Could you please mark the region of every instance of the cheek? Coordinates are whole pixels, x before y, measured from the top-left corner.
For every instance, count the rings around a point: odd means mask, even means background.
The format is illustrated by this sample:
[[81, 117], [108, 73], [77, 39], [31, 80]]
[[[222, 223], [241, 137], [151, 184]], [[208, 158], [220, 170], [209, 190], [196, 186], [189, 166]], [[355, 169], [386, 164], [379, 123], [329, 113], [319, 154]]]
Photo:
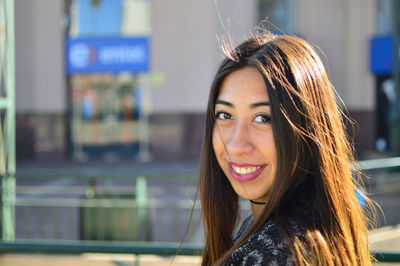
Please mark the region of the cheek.
[[214, 127], [212, 138], [212, 143], [214, 152], [217, 158], [220, 153], [222, 143], [221, 138], [219, 134], [217, 129], [215, 128]]
[[277, 151], [275, 141], [272, 132], [259, 139], [263, 139], [264, 140], [257, 145], [259, 146], [262, 153], [263, 157], [269, 161], [269, 163], [273, 164], [274, 168], [278, 167], [277, 166]]
[[222, 170], [226, 167], [225, 161], [226, 149], [225, 143], [226, 144], [224, 141], [226, 136], [223, 134], [227, 133], [223, 129], [215, 127], [213, 132], [212, 141], [214, 153], [217, 160]]

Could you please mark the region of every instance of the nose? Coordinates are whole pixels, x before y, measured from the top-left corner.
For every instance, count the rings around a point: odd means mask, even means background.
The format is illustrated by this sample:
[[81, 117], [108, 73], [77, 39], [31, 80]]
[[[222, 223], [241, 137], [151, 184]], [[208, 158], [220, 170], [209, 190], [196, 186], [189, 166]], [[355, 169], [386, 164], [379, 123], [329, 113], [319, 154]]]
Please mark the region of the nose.
[[238, 121], [238, 122], [233, 129], [231, 133], [231, 136], [226, 144], [226, 147], [229, 154], [233, 156], [237, 156], [240, 155], [245, 154], [252, 151], [254, 147], [253, 146], [250, 136], [250, 130], [246, 122], [244, 121]]

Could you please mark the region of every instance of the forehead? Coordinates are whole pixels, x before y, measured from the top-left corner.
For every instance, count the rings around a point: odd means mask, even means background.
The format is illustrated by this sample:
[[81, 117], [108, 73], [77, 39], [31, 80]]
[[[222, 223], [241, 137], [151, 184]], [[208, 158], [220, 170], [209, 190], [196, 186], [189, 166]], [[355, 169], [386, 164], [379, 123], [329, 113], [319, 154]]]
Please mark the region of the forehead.
[[218, 99], [222, 100], [242, 102], [242, 103], [258, 101], [268, 101], [269, 99], [266, 86], [264, 80], [262, 76], [257, 69], [251, 67], [247, 67], [242, 69], [237, 70], [227, 75], [223, 81], [221, 85], [219, 94]]

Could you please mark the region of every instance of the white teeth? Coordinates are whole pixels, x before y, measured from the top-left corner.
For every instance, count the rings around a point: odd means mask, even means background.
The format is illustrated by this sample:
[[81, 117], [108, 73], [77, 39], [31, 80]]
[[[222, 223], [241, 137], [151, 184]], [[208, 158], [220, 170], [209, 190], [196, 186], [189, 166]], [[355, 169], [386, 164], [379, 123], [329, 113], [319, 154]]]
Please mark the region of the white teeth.
[[261, 166], [255, 167], [240, 167], [232, 166], [233, 170], [237, 173], [242, 174], [248, 174], [256, 171], [257, 170], [261, 168]]

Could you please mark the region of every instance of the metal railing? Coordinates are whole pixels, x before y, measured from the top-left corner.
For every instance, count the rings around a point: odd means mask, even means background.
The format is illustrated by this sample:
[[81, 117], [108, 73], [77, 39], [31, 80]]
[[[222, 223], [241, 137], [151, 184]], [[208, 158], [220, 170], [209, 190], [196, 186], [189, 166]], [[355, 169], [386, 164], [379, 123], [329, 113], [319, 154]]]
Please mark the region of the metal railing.
[[[83, 253], [87, 252], [172, 255], [176, 254], [184, 234], [196, 192], [197, 173], [193, 171], [163, 171], [151, 170], [141, 171], [84, 169], [86, 170], [51, 170], [21, 171], [17, 172], [17, 197], [15, 202], [17, 219], [16, 242], [5, 241], [0, 243], [0, 253], [24, 252], [59, 253]], [[202, 226], [196, 223], [200, 220], [200, 209], [195, 205], [192, 226], [187, 235], [187, 241], [183, 245], [179, 255], [200, 255], [202, 250]], [[379, 169], [400, 167], [400, 157], [365, 161], [359, 163], [359, 168], [370, 171]], [[378, 261], [391, 262], [400, 262], [400, 252], [372, 251]], [[49, 229], [48, 222], [33, 219], [50, 217], [55, 219], [50, 224], [58, 224], [54, 221], [64, 222], [59, 229]], [[36, 235], [29, 235], [27, 227], [35, 223]], [[74, 224], [75, 231], [62, 234], [60, 230], [66, 230], [69, 224]], [[118, 222], [122, 220], [128, 221], [124, 227]], [[48, 225], [45, 231], [36, 225]], [[23, 216], [27, 209], [30, 209], [30, 214]], [[98, 219], [93, 218], [96, 216], [94, 209], [98, 211]], [[84, 230], [94, 228], [95, 233]], [[120, 233], [111, 229], [123, 229]], [[57, 207], [60, 214], [55, 214]]]
[[2, 239], [13, 240], [15, 236], [13, 227], [15, 219], [14, 207], [15, 195], [15, 104], [15, 76], [14, 21], [14, 0], [0, 0], [0, 189], [0, 201], [1, 205], [0, 222]]
[[[22, 172], [17, 172], [16, 207], [16, 240], [38, 240], [45, 239], [49, 240], [104, 241], [144, 241], [181, 242], [192, 209], [196, 191], [195, 181], [196, 175], [192, 173], [172, 172], [162, 174], [155, 172], [138, 172], [99, 170], [97, 175], [94, 171], [63, 171], [50, 171], [44, 174], [40, 171]], [[197, 238], [203, 234], [194, 227], [187, 235], [191, 241], [198, 242], [203, 240]], [[197, 204], [193, 211], [196, 222], [200, 220], [200, 209]]]

